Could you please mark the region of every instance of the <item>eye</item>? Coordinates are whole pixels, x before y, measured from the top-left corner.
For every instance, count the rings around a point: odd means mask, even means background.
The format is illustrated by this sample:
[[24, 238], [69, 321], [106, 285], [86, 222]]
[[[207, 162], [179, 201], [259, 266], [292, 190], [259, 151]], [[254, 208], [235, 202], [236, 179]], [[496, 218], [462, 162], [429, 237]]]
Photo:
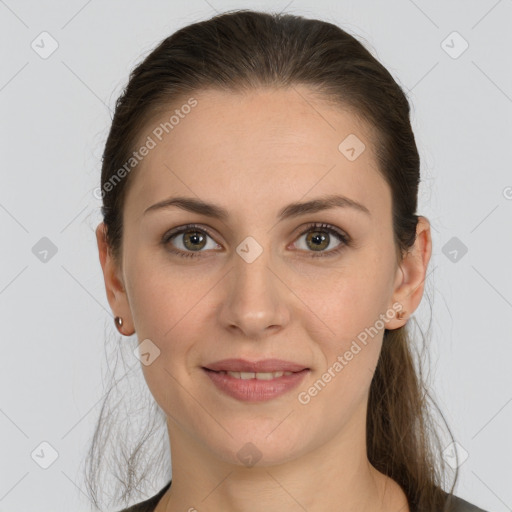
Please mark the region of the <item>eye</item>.
[[171, 242], [175, 237], [178, 241], [178, 250], [169, 247], [169, 252], [185, 257], [195, 257], [199, 255], [195, 253], [204, 252], [200, 250], [204, 248], [210, 249], [214, 249], [220, 246], [214, 242], [211, 247], [207, 247], [207, 238], [212, 238], [210, 234], [204, 229], [192, 224], [187, 225], [171, 231], [164, 236], [162, 243], [167, 246], [174, 246]]
[[[305, 243], [305, 250], [308, 252], [318, 253], [316, 254], [310, 254], [311, 257], [325, 257], [337, 255], [346, 246], [351, 246], [351, 241], [350, 237], [336, 228], [327, 224], [319, 224], [315, 223], [309, 226], [305, 231], [303, 231], [298, 240], [306, 234]], [[331, 244], [332, 240], [331, 234], [340, 242], [335, 247], [335, 248], [328, 251], [324, 250]], [[307, 249], [313, 247], [312, 251]]]
[[[214, 242], [208, 248], [207, 243], [207, 239], [213, 237], [205, 229], [193, 224], [189, 224], [184, 226], [174, 229], [164, 235], [162, 240], [162, 244], [167, 247], [169, 252], [184, 257], [198, 257], [203, 252], [202, 249], [216, 249], [222, 247]], [[322, 224], [315, 223], [309, 225], [307, 229], [301, 233], [298, 240], [306, 234], [305, 245], [304, 251], [314, 253], [307, 256], [315, 257], [332, 256], [336, 255], [347, 246], [351, 246], [351, 241], [350, 237], [333, 226], [326, 224]], [[335, 248], [328, 251], [324, 250], [332, 243], [332, 234], [339, 243]], [[177, 246], [172, 242], [175, 238], [178, 242]], [[314, 250], [307, 250], [312, 246]]]

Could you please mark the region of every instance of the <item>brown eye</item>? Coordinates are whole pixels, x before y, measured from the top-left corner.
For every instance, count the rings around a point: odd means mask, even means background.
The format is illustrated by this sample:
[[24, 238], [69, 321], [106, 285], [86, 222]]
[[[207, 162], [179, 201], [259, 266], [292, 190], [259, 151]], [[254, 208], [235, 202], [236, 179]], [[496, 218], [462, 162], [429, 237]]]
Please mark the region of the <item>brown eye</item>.
[[202, 249], [206, 243], [206, 237], [200, 232], [195, 230], [193, 231], [187, 231], [183, 233], [183, 238], [182, 238], [184, 246], [188, 249], [193, 251]]
[[[349, 236], [343, 233], [336, 228], [326, 224], [314, 224], [309, 226], [307, 230], [302, 233], [299, 238], [306, 235], [305, 242], [305, 248], [299, 248], [311, 253], [318, 253], [316, 254], [309, 254], [309, 256], [316, 257], [336, 255], [347, 246], [350, 246], [351, 240]], [[333, 242], [332, 234], [339, 243], [329, 250], [325, 250]]]
[[[196, 227], [195, 225], [188, 225], [172, 230], [163, 237], [162, 244], [167, 247], [171, 253], [186, 257], [191, 257], [200, 256], [202, 252], [206, 252], [201, 249], [215, 249], [221, 246], [213, 242], [213, 238], [204, 229]], [[212, 243], [207, 248], [208, 238], [212, 239]]]
[[329, 244], [330, 240], [330, 235], [324, 232], [320, 231], [310, 231], [306, 237], [306, 243], [310, 247], [312, 247], [315, 251], [327, 248]]
[[[169, 252], [185, 257], [200, 257], [201, 253], [208, 252], [201, 249], [216, 249], [222, 247], [213, 241], [213, 237], [204, 229], [191, 225], [187, 225], [172, 230], [163, 237], [162, 244], [167, 247]], [[310, 253], [308, 256], [314, 257], [323, 256], [332, 256], [336, 255], [347, 246], [351, 246], [351, 238], [347, 235], [336, 228], [326, 224], [312, 224], [300, 235], [299, 239], [306, 234], [305, 247], [299, 247], [302, 251]], [[325, 250], [332, 245], [333, 240], [332, 235], [334, 235], [334, 242], [336, 239], [339, 243], [329, 250]], [[212, 245], [207, 248], [208, 238], [212, 239]]]

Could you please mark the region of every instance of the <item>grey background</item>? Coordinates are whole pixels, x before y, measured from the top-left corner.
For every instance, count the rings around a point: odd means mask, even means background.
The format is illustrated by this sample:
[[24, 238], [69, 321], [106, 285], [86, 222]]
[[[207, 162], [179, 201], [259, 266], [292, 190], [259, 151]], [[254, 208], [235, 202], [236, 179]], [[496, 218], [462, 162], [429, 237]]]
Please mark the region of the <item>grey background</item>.
[[[360, 39], [404, 87], [412, 104], [412, 121], [423, 165], [419, 212], [432, 222], [433, 251], [426, 291], [433, 303], [430, 347], [432, 392], [466, 457], [455, 493], [483, 508], [499, 512], [512, 510], [512, 429], [512, 332], [512, 274], [511, 270], [512, 180], [510, 149], [512, 130], [512, 0], [460, 1], [393, 0], [388, 2], [343, 0], [235, 2], [207, 0], [133, 2], [82, 0], [64, 2], [0, 0], [0, 32], [2, 59], [0, 74], [1, 163], [0, 226], [3, 233], [0, 272], [0, 309], [2, 332], [0, 367], [0, 512], [89, 510], [79, 468], [103, 398], [102, 375], [105, 371], [105, 337], [117, 336], [104, 289], [93, 229], [100, 221], [100, 202], [92, 193], [99, 184], [100, 159], [111, 118], [110, 111], [133, 66], [163, 38], [182, 26], [237, 7], [290, 12], [334, 22]], [[43, 30], [59, 43], [56, 52], [43, 59], [30, 44], [41, 44]], [[425, 297], [414, 318], [425, 329], [432, 313]], [[41, 442], [48, 442], [59, 456], [46, 470], [41, 467], [53, 451]], [[40, 260], [49, 243], [46, 236], [58, 251]], [[155, 493], [167, 481], [163, 476], [154, 486]], [[464, 39], [469, 46], [460, 56]]]

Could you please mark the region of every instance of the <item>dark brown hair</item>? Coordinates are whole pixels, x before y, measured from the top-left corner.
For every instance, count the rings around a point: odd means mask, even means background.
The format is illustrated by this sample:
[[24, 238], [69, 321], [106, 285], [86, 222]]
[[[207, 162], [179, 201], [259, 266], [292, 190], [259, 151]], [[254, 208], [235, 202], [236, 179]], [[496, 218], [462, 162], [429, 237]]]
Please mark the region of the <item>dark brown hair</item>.
[[[230, 92], [248, 92], [260, 87], [285, 88], [303, 84], [321, 98], [350, 110], [370, 128], [379, 170], [391, 189], [393, 227], [398, 260], [414, 245], [418, 218], [416, 214], [420, 169], [420, 160], [409, 118], [409, 103], [403, 91], [383, 65], [353, 36], [332, 23], [289, 14], [275, 14], [243, 10], [224, 12], [208, 20], [186, 26], [161, 42], [131, 73], [128, 84], [116, 104], [115, 112], [103, 155], [101, 182], [103, 200], [102, 213], [107, 229], [107, 240], [112, 253], [120, 264], [123, 231], [122, 216], [126, 193], [136, 170], [122, 173], [124, 177], [114, 183], [113, 179], [130, 159], [150, 120], [198, 91], [212, 88]], [[404, 490], [411, 505], [425, 511], [442, 510], [446, 497], [444, 488], [445, 471], [438, 434], [428, 406], [430, 398], [422, 370], [425, 354], [425, 340], [423, 334], [423, 353], [414, 361], [413, 342], [406, 326], [385, 332], [383, 345], [370, 390], [367, 419], [367, 456], [373, 466], [396, 481]], [[124, 500], [134, 499], [133, 492], [155, 464], [142, 460], [142, 446], [150, 434], [144, 431], [144, 437], [132, 451], [123, 451], [122, 458], [115, 461], [116, 475], [123, 487]], [[104, 404], [90, 449], [88, 490], [97, 506], [97, 479], [106, 442], [121, 446], [123, 436], [109, 437], [110, 429], [105, 427], [105, 421], [111, 419]], [[458, 471], [449, 492], [453, 493]]]

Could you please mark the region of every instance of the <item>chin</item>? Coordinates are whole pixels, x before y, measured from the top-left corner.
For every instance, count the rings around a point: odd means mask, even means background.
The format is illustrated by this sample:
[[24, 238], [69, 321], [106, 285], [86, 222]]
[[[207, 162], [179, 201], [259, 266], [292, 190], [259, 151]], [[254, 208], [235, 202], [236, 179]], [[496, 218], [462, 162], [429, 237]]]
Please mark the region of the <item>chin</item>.
[[220, 459], [229, 464], [236, 465], [242, 468], [264, 467], [273, 466], [285, 463], [299, 457], [306, 449], [306, 441], [301, 433], [297, 433], [296, 437], [289, 432], [284, 431], [278, 433], [274, 425], [275, 432], [269, 435], [272, 429], [259, 432], [254, 432], [244, 435], [240, 432], [229, 430], [233, 436], [229, 441], [229, 445], [223, 447], [217, 446], [211, 446], [210, 448]]

